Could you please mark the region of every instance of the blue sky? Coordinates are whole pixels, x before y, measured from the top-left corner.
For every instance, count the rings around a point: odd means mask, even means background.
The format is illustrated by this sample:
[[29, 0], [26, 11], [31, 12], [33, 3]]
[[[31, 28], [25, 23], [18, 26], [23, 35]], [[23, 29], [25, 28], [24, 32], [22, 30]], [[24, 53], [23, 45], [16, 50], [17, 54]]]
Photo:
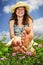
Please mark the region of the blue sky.
[[23, 1], [29, 5], [30, 5], [30, 12], [29, 13], [32, 17], [34, 21], [33, 23], [34, 27], [34, 31], [37, 32], [41, 32], [39, 33], [43, 34], [43, 29], [42, 31], [43, 27], [43, 0], [0, 0], [0, 36], [2, 32], [3, 33], [4, 32], [8, 34], [9, 32], [9, 30], [8, 23], [11, 16], [10, 10], [11, 6], [15, 4], [15, 3], [19, 1]]

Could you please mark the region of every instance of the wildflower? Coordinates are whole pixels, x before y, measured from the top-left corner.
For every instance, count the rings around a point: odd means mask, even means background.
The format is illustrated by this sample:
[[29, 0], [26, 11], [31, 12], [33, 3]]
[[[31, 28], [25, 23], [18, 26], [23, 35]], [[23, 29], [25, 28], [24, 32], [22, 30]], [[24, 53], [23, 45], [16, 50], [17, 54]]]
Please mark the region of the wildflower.
[[12, 56], [16, 56], [16, 53], [12, 53]]
[[1, 57], [5, 60], [8, 59], [4, 56]]
[[42, 44], [38, 44], [38, 48], [42, 48]]
[[0, 60], [4, 60], [4, 58], [0, 58]]
[[26, 56], [27, 55], [31, 56], [32, 54], [32, 52], [28, 51], [30, 52], [26, 52]]

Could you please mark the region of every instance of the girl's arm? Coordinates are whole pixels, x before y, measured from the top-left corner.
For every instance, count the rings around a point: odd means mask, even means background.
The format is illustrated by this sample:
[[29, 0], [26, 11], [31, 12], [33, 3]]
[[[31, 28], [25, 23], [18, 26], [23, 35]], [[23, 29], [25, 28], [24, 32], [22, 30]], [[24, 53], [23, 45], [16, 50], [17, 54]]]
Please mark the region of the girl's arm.
[[10, 38], [13, 38], [15, 36], [14, 31], [14, 26], [13, 28], [14, 24], [14, 20], [12, 20], [9, 22], [9, 26]]
[[9, 28], [10, 36], [11, 40], [5, 45], [9, 47], [10, 47], [12, 43], [13, 40], [17, 38], [17, 35], [16, 37], [14, 33], [14, 29], [13, 25], [14, 27], [14, 22], [16, 21], [12, 20], [9, 20], [11, 21], [7, 24], [9, 24]]

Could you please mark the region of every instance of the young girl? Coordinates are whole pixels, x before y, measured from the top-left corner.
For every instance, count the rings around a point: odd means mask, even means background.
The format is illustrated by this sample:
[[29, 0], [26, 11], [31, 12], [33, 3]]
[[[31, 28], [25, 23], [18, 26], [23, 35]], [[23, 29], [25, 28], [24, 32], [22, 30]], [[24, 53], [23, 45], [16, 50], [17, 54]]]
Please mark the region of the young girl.
[[32, 47], [32, 43], [31, 43], [34, 35], [33, 34], [33, 22], [32, 18], [28, 15], [29, 7], [28, 5], [23, 2], [18, 2], [12, 7], [11, 11], [12, 15], [10, 19], [9, 25], [10, 37], [12, 41], [11, 40], [11, 45], [13, 49], [14, 52], [16, 52], [24, 53], [28, 50], [26, 49], [31, 50], [29, 49], [34, 47]]

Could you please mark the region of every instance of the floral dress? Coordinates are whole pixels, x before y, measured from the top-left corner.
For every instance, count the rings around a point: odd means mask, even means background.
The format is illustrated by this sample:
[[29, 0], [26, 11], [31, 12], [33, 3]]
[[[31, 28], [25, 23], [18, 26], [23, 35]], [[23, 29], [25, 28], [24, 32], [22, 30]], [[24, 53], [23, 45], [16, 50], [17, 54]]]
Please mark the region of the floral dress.
[[24, 27], [28, 26], [26, 25], [25, 25], [21, 28], [14, 24], [14, 34], [17, 36], [21, 36], [22, 33], [24, 29]]

